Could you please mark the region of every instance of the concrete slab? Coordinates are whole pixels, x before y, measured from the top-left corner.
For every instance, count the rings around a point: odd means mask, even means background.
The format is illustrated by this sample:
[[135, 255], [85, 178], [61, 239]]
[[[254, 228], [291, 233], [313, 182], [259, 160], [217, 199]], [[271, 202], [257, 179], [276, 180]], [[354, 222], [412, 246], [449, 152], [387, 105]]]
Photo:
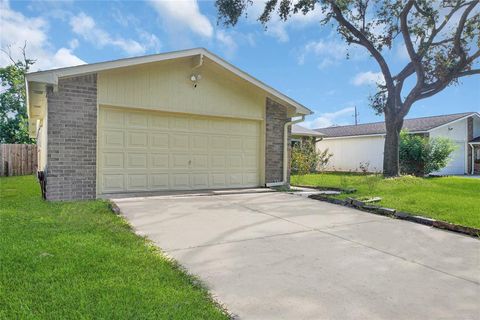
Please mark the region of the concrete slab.
[[139, 234], [146, 235], [189, 270], [200, 277], [227, 308], [242, 319], [480, 319], [480, 279], [480, 240], [407, 222], [392, 219], [285, 193], [258, 193], [215, 196], [165, 197], [114, 200]]

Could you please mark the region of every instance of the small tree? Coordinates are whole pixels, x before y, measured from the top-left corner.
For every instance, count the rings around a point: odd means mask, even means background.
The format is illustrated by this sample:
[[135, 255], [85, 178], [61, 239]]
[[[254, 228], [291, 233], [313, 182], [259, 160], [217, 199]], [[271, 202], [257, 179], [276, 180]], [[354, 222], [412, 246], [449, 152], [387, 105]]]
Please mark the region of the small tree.
[[1, 86], [0, 97], [0, 143], [32, 143], [35, 141], [29, 137], [28, 130], [28, 122], [26, 100], [25, 75], [34, 61], [26, 57], [25, 46], [22, 49], [23, 56], [22, 60], [17, 61], [13, 59], [9, 51], [3, 51], [4, 54], [7, 54], [13, 64], [0, 68], [0, 82]]
[[423, 176], [439, 170], [445, 167], [449, 162], [451, 153], [455, 150], [455, 145], [450, 139], [441, 137], [435, 138], [428, 138], [420, 135], [410, 134], [406, 131], [402, 131], [400, 137], [400, 164], [402, 173], [407, 174], [412, 174], [416, 176]]
[[303, 141], [303, 143], [296, 145], [292, 148], [291, 157], [291, 164], [292, 172], [302, 175], [314, 172], [319, 168], [323, 168], [327, 165], [329, 160], [332, 156], [327, 149], [321, 152], [317, 151], [315, 145], [312, 141]]

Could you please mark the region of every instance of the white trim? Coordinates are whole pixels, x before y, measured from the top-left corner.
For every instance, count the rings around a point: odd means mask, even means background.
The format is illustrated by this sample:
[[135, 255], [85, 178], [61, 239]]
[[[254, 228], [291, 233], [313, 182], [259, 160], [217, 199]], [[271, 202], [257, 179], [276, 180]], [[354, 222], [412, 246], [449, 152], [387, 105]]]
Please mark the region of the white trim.
[[243, 79], [260, 88], [276, 98], [294, 107], [297, 113], [303, 115], [308, 115], [313, 113], [311, 110], [301, 104], [255, 78], [207, 50], [203, 48], [195, 48], [181, 51], [137, 57], [97, 63], [88, 64], [51, 70], [29, 73], [25, 76], [28, 82], [38, 82], [57, 85], [59, 78], [89, 74], [112, 69], [143, 64], [193, 56], [198, 55], [202, 55]]

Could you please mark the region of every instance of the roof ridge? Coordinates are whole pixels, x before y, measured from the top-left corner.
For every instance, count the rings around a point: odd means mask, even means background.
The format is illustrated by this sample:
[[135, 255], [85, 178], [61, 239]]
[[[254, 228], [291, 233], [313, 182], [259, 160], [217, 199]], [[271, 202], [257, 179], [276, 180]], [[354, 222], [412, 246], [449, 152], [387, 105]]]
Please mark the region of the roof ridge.
[[[338, 126], [334, 126], [312, 129], [317, 131], [322, 130], [334, 128], [338, 128], [355, 127], [368, 125], [379, 124], [383, 124], [386, 122], [384, 121], [378, 121], [376, 122], [372, 122], [357, 124], [353, 124]], [[472, 111], [470, 112], [464, 112], [449, 114], [438, 115], [430, 116], [419, 117], [413, 118], [405, 119], [405, 121], [410, 120], [415, 120], [429, 118], [435, 118], [448, 116], [463, 115], [478, 114], [478, 112]]]

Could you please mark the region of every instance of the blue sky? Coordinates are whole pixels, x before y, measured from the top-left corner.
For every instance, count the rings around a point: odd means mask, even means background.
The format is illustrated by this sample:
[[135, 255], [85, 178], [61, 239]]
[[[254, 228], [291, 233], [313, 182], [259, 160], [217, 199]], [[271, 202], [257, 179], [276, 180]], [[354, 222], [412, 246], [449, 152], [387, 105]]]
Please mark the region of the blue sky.
[[[313, 110], [315, 114], [307, 119], [306, 125], [313, 128], [354, 123], [353, 107], [357, 105], [360, 123], [383, 120], [368, 105], [368, 95], [374, 91], [379, 69], [363, 48], [349, 47], [328, 26], [320, 26], [321, 13], [317, 10], [306, 16], [298, 15], [286, 23], [273, 19], [266, 30], [256, 20], [264, 2], [256, 0], [247, 17], [235, 27], [226, 29], [217, 25], [216, 13], [213, 1], [180, 0], [176, 1], [16, 1], [0, 1], [0, 37], [2, 49], [10, 45], [13, 57], [19, 55], [18, 48], [27, 40], [27, 54], [38, 60], [34, 69], [46, 69], [183, 49], [194, 47], [204, 47]], [[418, 102], [412, 108], [408, 117], [416, 117], [470, 111], [480, 111], [480, 77], [463, 78], [461, 84], [450, 87], [434, 97]], [[398, 70], [408, 61], [401, 42], [386, 54], [394, 70]], [[3, 53], [0, 62], [2, 66], [9, 62]], [[345, 59], [348, 51], [350, 58]]]

